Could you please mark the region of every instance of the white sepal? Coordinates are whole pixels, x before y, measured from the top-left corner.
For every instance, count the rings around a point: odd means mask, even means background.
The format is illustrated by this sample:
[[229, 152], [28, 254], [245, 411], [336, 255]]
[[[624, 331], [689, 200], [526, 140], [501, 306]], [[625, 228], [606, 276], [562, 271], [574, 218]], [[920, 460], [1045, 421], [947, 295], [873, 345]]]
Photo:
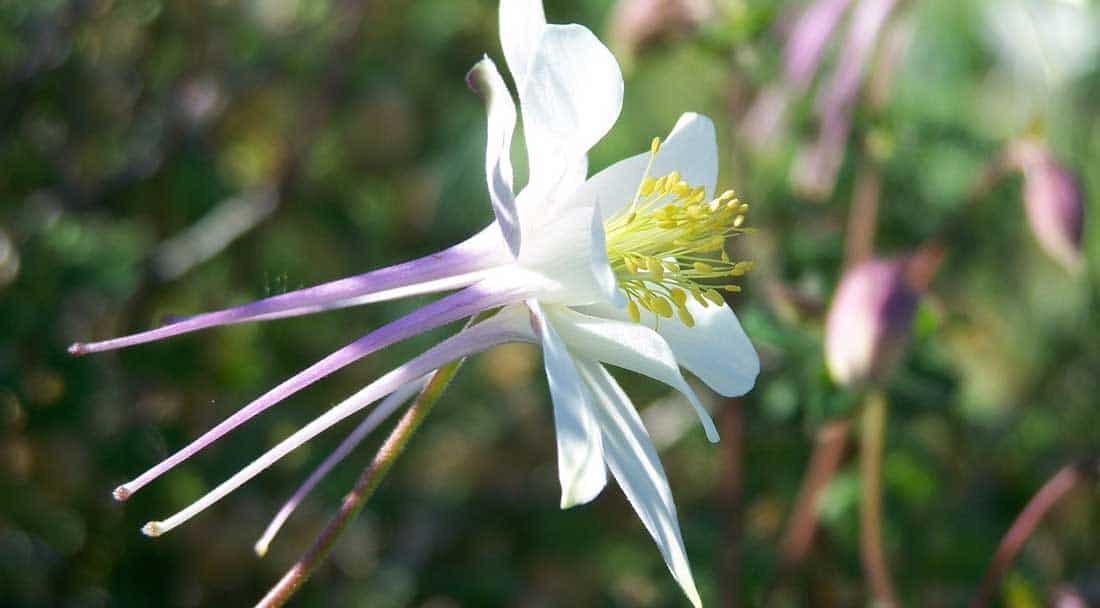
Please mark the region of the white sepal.
[[596, 401], [593, 408], [603, 433], [604, 456], [612, 474], [655, 542], [669, 570], [695, 608], [701, 608], [702, 603], [695, 585], [680, 530], [675, 506], [666, 476], [651, 440], [634, 406], [618, 384], [600, 364], [590, 361], [578, 361], [578, 367]]
[[600, 430], [586, 398], [586, 390], [574, 364], [572, 356], [537, 301], [531, 299], [527, 304], [531, 312], [532, 327], [536, 330], [543, 348], [544, 364], [553, 405], [558, 455], [558, 472], [562, 490], [561, 509], [588, 502], [597, 496], [606, 484], [606, 470], [603, 460], [602, 440]]
[[513, 256], [518, 256], [521, 243], [520, 223], [513, 191], [513, 170], [510, 157], [510, 148], [517, 117], [515, 105], [507, 88], [493, 61], [485, 56], [468, 73], [466, 79], [469, 87], [483, 99], [487, 109], [487, 137], [485, 163], [486, 179], [491, 202], [498, 225]]
[[565, 307], [545, 307], [554, 326], [573, 352], [582, 357], [615, 365], [648, 376], [666, 384], [684, 394], [695, 410], [705, 430], [708, 440], [716, 443], [719, 439], [718, 432], [711, 417], [681, 374], [674, 354], [663, 338], [651, 329], [640, 324], [628, 321], [624, 322], [583, 314]]

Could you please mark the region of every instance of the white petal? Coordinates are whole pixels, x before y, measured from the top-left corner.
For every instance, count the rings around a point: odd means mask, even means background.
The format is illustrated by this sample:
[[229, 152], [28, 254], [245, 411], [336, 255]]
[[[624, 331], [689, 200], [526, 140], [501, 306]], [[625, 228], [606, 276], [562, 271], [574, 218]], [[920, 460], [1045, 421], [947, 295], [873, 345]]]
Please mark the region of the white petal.
[[602, 291], [605, 301], [609, 302], [616, 307], [625, 307], [627, 302], [625, 294], [618, 288], [616, 279], [607, 256], [606, 243], [606, 236], [602, 220], [602, 215], [597, 204], [591, 218], [590, 239], [590, 270], [596, 283]]
[[558, 453], [558, 471], [562, 490], [561, 509], [588, 502], [597, 496], [606, 484], [606, 470], [603, 460], [601, 432], [586, 398], [586, 390], [566, 346], [544, 314], [537, 301], [532, 300], [527, 304], [531, 311], [532, 325], [537, 329], [543, 349], [545, 369], [553, 403]]
[[501, 43], [508, 67], [519, 92], [524, 89], [530, 62], [546, 25], [546, 21], [541, 0], [501, 0], [499, 8], [499, 28]]
[[468, 84], [482, 99], [486, 105], [488, 121], [485, 166], [488, 190], [496, 219], [513, 256], [518, 256], [521, 238], [519, 220], [513, 190], [513, 171], [510, 158], [510, 148], [516, 121], [516, 109], [510, 93], [492, 60], [486, 56], [469, 71], [466, 79]]
[[675, 506], [665, 473], [652, 443], [634, 406], [616, 382], [600, 364], [588, 361], [578, 361], [578, 366], [596, 400], [593, 410], [603, 432], [604, 457], [613, 475], [646, 528], [654, 539], [671, 573], [695, 608], [701, 608], [701, 600], [695, 586], [679, 526]]
[[566, 177], [577, 173], [576, 164], [581, 162], [588, 150], [606, 134], [619, 116], [623, 97], [623, 82], [620, 69], [614, 57], [592, 32], [579, 24], [547, 25], [530, 61], [527, 80], [520, 93], [532, 185], [541, 192], [547, 192]]
[[[678, 362], [722, 396], [736, 396], [744, 394], [752, 389], [760, 369], [758, 355], [735, 314], [728, 305], [719, 307], [711, 305], [704, 308], [689, 297], [686, 306], [697, 324], [690, 329], [675, 319], [662, 319], [657, 327], [657, 331], [670, 346]], [[609, 305], [594, 305], [583, 308], [583, 312], [596, 316], [626, 321], [630, 320], [625, 311]], [[647, 326], [655, 326], [656, 316], [642, 309], [640, 323]]]
[[608, 363], [646, 375], [666, 384], [684, 394], [695, 409], [710, 441], [717, 442], [719, 437], [711, 417], [681, 374], [673, 352], [663, 338], [651, 329], [640, 324], [629, 321], [624, 322], [582, 314], [566, 307], [548, 306], [546, 310], [554, 326], [573, 352], [582, 357]]
[[[708, 198], [713, 197], [718, 174], [717, 147], [714, 125], [704, 114], [684, 113], [658, 151], [650, 174], [654, 176], [666, 175], [674, 170], [679, 171], [683, 180], [694, 186], [704, 186]], [[650, 158], [648, 151], [609, 166], [592, 177], [573, 194], [567, 206], [587, 206], [598, 200], [605, 219], [633, 200]]]
[[541, 301], [572, 305], [580, 305], [598, 302], [614, 302], [623, 298], [617, 288], [607, 258], [603, 227], [598, 210], [592, 207], [576, 207], [537, 223], [524, 224], [525, 241], [518, 262], [520, 266], [543, 278], [543, 285], [536, 297]]

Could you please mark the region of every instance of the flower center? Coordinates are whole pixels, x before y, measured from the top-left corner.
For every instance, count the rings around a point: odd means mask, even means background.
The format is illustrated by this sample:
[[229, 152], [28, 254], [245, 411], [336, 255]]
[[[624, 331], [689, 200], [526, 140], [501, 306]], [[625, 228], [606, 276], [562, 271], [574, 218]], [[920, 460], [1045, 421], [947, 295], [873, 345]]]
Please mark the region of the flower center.
[[608, 258], [619, 287], [626, 293], [628, 313], [635, 322], [639, 321], [642, 307], [660, 317], [671, 318], [674, 314], [688, 327], [694, 326], [695, 320], [685, 305], [689, 296], [702, 306], [726, 304], [718, 289], [737, 293], [742, 289], [731, 280], [752, 270], [753, 261], [732, 261], [723, 247], [727, 238], [751, 230], [743, 226], [748, 205], [741, 202], [732, 190], [706, 202], [703, 187], [687, 184], [676, 170], [658, 178], [649, 174], [661, 140], [654, 137], [649, 164], [632, 202], [604, 222]]

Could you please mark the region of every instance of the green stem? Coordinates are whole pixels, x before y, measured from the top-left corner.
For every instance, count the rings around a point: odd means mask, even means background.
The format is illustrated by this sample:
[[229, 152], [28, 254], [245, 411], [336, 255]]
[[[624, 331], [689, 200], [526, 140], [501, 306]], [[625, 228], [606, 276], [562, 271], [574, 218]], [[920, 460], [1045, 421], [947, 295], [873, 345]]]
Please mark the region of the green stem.
[[886, 420], [886, 398], [879, 389], [873, 389], [868, 394], [862, 417], [861, 474], [861, 556], [865, 574], [868, 580], [874, 606], [895, 607], [899, 605], [891, 582], [882, 539], [882, 503], [881, 470]]
[[306, 581], [331, 552], [336, 540], [347, 526], [358, 514], [377, 488], [461, 366], [465, 359], [459, 359], [441, 368], [434, 373], [416, 400], [406, 411], [368, 466], [363, 472], [350, 492], [346, 495], [340, 508], [316, 539], [313, 544], [256, 606], [260, 608], [272, 608], [283, 606]]

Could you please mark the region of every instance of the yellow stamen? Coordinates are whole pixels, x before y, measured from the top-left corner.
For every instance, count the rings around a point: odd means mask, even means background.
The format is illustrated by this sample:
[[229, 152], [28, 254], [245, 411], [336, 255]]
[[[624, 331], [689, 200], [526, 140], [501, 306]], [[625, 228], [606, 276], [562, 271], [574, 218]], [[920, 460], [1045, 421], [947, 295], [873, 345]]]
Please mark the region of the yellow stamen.
[[752, 269], [752, 262], [731, 260], [724, 248], [726, 239], [751, 231], [744, 224], [748, 206], [740, 201], [732, 190], [723, 191], [718, 197], [707, 200], [704, 188], [684, 181], [679, 170], [658, 177], [649, 175], [662, 142], [656, 137], [651, 143], [651, 155], [633, 200], [605, 221], [607, 252], [619, 286], [627, 296], [627, 314], [636, 322], [640, 320], [642, 308], [661, 318], [672, 318], [674, 312], [679, 321], [690, 328], [696, 321], [687, 307], [688, 295], [702, 307], [725, 304], [719, 289], [729, 293], [739, 293], [740, 286], [727, 283], [731, 277], [741, 277]]

